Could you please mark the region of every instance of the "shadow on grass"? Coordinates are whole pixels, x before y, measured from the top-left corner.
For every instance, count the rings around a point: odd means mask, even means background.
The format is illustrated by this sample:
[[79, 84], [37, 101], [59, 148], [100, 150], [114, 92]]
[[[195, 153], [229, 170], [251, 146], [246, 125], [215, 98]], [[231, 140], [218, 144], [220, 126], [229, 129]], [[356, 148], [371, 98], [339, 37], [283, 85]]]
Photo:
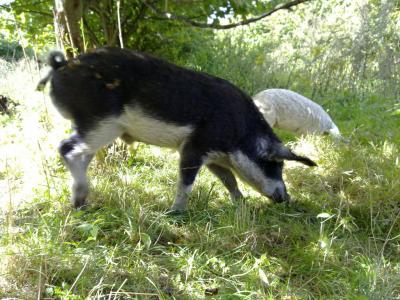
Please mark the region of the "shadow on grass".
[[[96, 292], [111, 295], [114, 287], [121, 287], [120, 293], [144, 296], [197, 298], [212, 290], [222, 297], [237, 297], [239, 292], [249, 298], [255, 290], [260, 296], [273, 295], [278, 298], [288, 292], [288, 286], [300, 297], [360, 295], [359, 286], [369, 286], [370, 279], [359, 261], [352, 258], [370, 251], [371, 223], [382, 219], [370, 215], [370, 207], [363, 198], [371, 192], [374, 197], [389, 185], [378, 186], [380, 176], [364, 176], [377, 172], [382, 163], [389, 169], [390, 159], [379, 158], [377, 151], [370, 160], [364, 160], [369, 149], [357, 153], [350, 147], [339, 149], [340, 154], [332, 158], [332, 162], [322, 156], [321, 170], [311, 171], [300, 168], [290, 169], [287, 173], [290, 191], [298, 201], [290, 205], [269, 203], [260, 196], [251, 196], [234, 205], [229, 202], [227, 193], [219, 191], [224, 187], [202, 174], [191, 196], [189, 208], [184, 214], [173, 215], [166, 213], [173, 201], [175, 186], [171, 170], [156, 171], [160, 164], [150, 165], [141, 159], [141, 173], [137, 178], [133, 171], [118, 167], [119, 172], [97, 170], [102, 176], [94, 176], [89, 205], [84, 211], [74, 211], [67, 200], [67, 190], [60, 199], [49, 199], [48, 195], [13, 219], [22, 231], [12, 236], [14, 243], [24, 251], [16, 254], [20, 270], [43, 268], [43, 260], [47, 268], [42, 284], [65, 296], [67, 292], [84, 297]], [[373, 228], [389, 231], [393, 222]], [[39, 275], [24, 275], [35, 283]], [[385, 251], [393, 251], [393, 247], [388, 244]], [[389, 190], [388, 197], [394, 197], [394, 191]], [[386, 211], [385, 219], [394, 214]], [[386, 258], [395, 261], [393, 255]], [[399, 229], [395, 225], [393, 234]], [[365, 191], [360, 192], [360, 184]]]

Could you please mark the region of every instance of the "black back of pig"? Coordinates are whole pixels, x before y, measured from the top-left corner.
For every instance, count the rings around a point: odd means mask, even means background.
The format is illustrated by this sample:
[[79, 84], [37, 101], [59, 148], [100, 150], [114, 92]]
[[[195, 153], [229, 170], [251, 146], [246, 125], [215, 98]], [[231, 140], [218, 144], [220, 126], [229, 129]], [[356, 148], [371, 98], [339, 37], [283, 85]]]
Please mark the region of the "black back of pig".
[[74, 178], [72, 201], [76, 207], [82, 206], [88, 193], [86, 169], [95, 152], [101, 147], [120, 137], [129, 142], [136, 141], [178, 149], [180, 153], [179, 178], [176, 198], [172, 210], [184, 210], [187, 203], [187, 196], [201, 166], [205, 165], [222, 181], [229, 191], [232, 199], [242, 197], [232, 171], [263, 194], [278, 202], [290, 200], [282, 177], [283, 159], [297, 160], [311, 166], [316, 165], [310, 159], [298, 156], [285, 147], [271, 129], [248, 95], [227, 81], [216, 77], [182, 68], [165, 61], [143, 53], [115, 48], [100, 48], [91, 53], [81, 55], [74, 60], [66, 61], [60, 52], [51, 53], [50, 64], [53, 69], [46, 80], [51, 79], [51, 98], [61, 114], [72, 121], [76, 129], [76, 133], [60, 144], [60, 151]]

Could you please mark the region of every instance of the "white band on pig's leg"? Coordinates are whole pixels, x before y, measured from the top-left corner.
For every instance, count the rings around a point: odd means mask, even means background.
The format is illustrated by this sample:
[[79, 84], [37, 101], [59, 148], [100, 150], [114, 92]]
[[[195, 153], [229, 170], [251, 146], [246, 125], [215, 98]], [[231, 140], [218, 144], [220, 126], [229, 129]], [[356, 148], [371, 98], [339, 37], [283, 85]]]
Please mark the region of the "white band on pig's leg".
[[89, 153], [88, 148], [82, 140], [79, 135], [74, 134], [68, 139], [62, 141], [59, 147], [59, 151], [65, 162], [72, 176], [73, 181], [72, 186], [72, 194], [71, 201], [76, 208], [83, 206], [85, 202], [88, 192], [87, 168], [95, 153]]
[[187, 185], [183, 184], [180, 180], [177, 187], [177, 189], [175, 201], [172, 207], [171, 208], [172, 211], [183, 211], [186, 209], [188, 201], [189, 194], [191, 193], [193, 186], [193, 184]]
[[[73, 179], [72, 192], [72, 201], [75, 207], [79, 207], [84, 205], [88, 192], [88, 181], [86, 173], [89, 163], [98, 149], [110, 143], [123, 133], [123, 131], [114, 117], [110, 117], [99, 122], [89, 131], [85, 133], [84, 137], [78, 133], [74, 133], [69, 139], [62, 141], [59, 147], [59, 151], [72, 175]], [[79, 128], [77, 128], [77, 132], [79, 132]]]
[[87, 175], [87, 170], [88, 166], [94, 155], [95, 154], [82, 154], [79, 155], [68, 157], [68, 154], [66, 160], [73, 179], [72, 190], [72, 196], [71, 200], [76, 208], [83, 206], [85, 203], [86, 198], [89, 192], [88, 182]]

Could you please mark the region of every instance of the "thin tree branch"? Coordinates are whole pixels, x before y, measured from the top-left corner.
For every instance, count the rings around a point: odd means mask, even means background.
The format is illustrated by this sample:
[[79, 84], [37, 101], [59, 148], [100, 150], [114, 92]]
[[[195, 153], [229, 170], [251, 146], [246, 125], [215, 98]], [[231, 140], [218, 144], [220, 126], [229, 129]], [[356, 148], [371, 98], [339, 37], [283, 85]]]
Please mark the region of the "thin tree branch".
[[[39, 14], [47, 17], [53, 18], [53, 15], [49, 13], [41, 11], [31, 10], [24, 10], [18, 9], [18, 12], [31, 13]], [[5, 5], [0, 5], [0, 8], [5, 9], [9, 9], [9, 6]]]
[[83, 24], [91, 39], [91, 40], [96, 47], [102, 46], [98, 38], [89, 25], [85, 17], [83, 15], [82, 21], [83, 19]]
[[124, 48], [122, 33], [121, 24], [121, 13], [120, 15], [121, 7], [121, 0], [117, 0], [117, 16], [118, 30], [120, 46], [122, 48]]
[[30, 13], [39, 14], [43, 16], [50, 17], [48, 18], [53, 18], [53, 15], [52, 14], [40, 11], [28, 10], [20, 10], [21, 12]]
[[[19, 9], [23, 7], [25, 7], [25, 5], [14, 5], [16, 4], [12, 2], [9, 4], [5, 4], [0, 5], [0, 7], [5, 8], [10, 8], [10, 6], [8, 5], [13, 4], [13, 9]], [[50, 3], [50, 1], [48, 0], [44, 0], [42, 1], [38, 1], [29, 5], [34, 6], [35, 6], [39, 4], [46, 3]]]
[[283, 9], [289, 9], [302, 3], [308, 2], [312, 0], [297, 0], [291, 1], [285, 4], [279, 5], [273, 9], [260, 15], [256, 17], [240, 21], [236, 23], [226, 24], [228, 25], [211, 24], [198, 22], [186, 17], [182, 16], [175, 15], [170, 13], [160, 11], [160, 10], [146, 0], [144, 0], [144, 4], [151, 9], [153, 13], [163, 16], [165, 20], [175, 20], [183, 22], [189, 25], [202, 28], [223, 29], [228, 29], [243, 25], [246, 25], [260, 20], [266, 17], [271, 15], [276, 12]]

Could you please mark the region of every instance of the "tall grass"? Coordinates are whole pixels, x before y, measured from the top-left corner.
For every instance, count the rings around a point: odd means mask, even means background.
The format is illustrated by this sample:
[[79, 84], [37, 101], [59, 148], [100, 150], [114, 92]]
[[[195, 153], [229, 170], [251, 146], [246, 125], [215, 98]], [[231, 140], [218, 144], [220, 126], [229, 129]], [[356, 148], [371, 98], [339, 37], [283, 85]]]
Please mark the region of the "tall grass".
[[327, 138], [318, 136], [294, 137], [286, 133], [278, 132], [285, 142], [301, 154], [308, 155], [318, 163], [318, 167], [311, 169], [295, 163], [287, 163], [284, 175], [289, 191], [296, 202], [290, 205], [272, 203], [242, 184], [246, 200], [233, 206], [224, 187], [204, 169], [196, 181], [187, 213], [169, 216], [166, 212], [174, 198], [178, 155], [170, 150], [139, 144], [124, 148], [120, 141], [100, 152], [90, 167], [91, 189], [88, 208], [83, 211], [75, 211], [69, 202], [70, 177], [56, 150], [59, 141], [70, 133], [70, 125], [56, 113], [47, 96], [33, 90], [41, 75], [32, 62], [0, 63], [0, 94], [8, 96], [19, 104], [11, 116], [0, 115], [0, 297], [24, 299], [312, 299], [400, 299], [400, 207], [399, 146], [400, 142], [398, 104], [394, 93], [382, 93], [381, 87], [373, 91], [370, 80], [377, 74], [358, 78], [357, 86], [333, 81], [326, 85], [330, 71], [325, 71], [317, 81], [317, 66], [297, 63], [292, 66], [278, 56], [279, 45], [260, 39], [260, 45], [254, 44], [256, 34], [262, 34], [262, 28], [253, 28], [246, 33], [231, 32], [239, 38], [222, 36], [198, 51], [187, 55], [178, 62], [191, 68], [208, 72], [230, 80], [252, 94], [267, 87], [282, 87], [294, 89], [324, 104], [345, 136], [351, 141], [347, 144], [335, 143]]
[[165, 213], [173, 201], [176, 179], [177, 155], [171, 151], [143, 145], [136, 145], [124, 150], [118, 144], [103, 151], [90, 168], [91, 184], [90, 207], [84, 211], [74, 211], [69, 202], [69, 175], [56, 152], [57, 141], [67, 135], [70, 127], [55, 112], [46, 96], [32, 91], [39, 76], [22, 62], [16, 65], [8, 65], [6, 84], [0, 92], [19, 102], [14, 116], [2, 120], [1, 153], [1, 187], [0, 295], [22, 299], [45, 298], [63, 299], [106, 298], [224, 298], [274, 298], [278, 299], [327, 298], [387, 299], [400, 297], [398, 252], [400, 228], [399, 187], [398, 116], [392, 112], [394, 102], [374, 96], [363, 102], [355, 101], [348, 103], [344, 111], [340, 102], [331, 105], [331, 113], [342, 130], [350, 139], [350, 144], [335, 144], [326, 138], [314, 136], [298, 139], [289, 138], [290, 144], [297, 152], [309, 155], [319, 163], [317, 168], [309, 169], [294, 163], [288, 164], [285, 173], [289, 191], [297, 201], [291, 206], [272, 204], [244, 185], [246, 201], [235, 206], [230, 204], [226, 191], [212, 175], [205, 171], [200, 174], [191, 198], [188, 213], [173, 217]]

